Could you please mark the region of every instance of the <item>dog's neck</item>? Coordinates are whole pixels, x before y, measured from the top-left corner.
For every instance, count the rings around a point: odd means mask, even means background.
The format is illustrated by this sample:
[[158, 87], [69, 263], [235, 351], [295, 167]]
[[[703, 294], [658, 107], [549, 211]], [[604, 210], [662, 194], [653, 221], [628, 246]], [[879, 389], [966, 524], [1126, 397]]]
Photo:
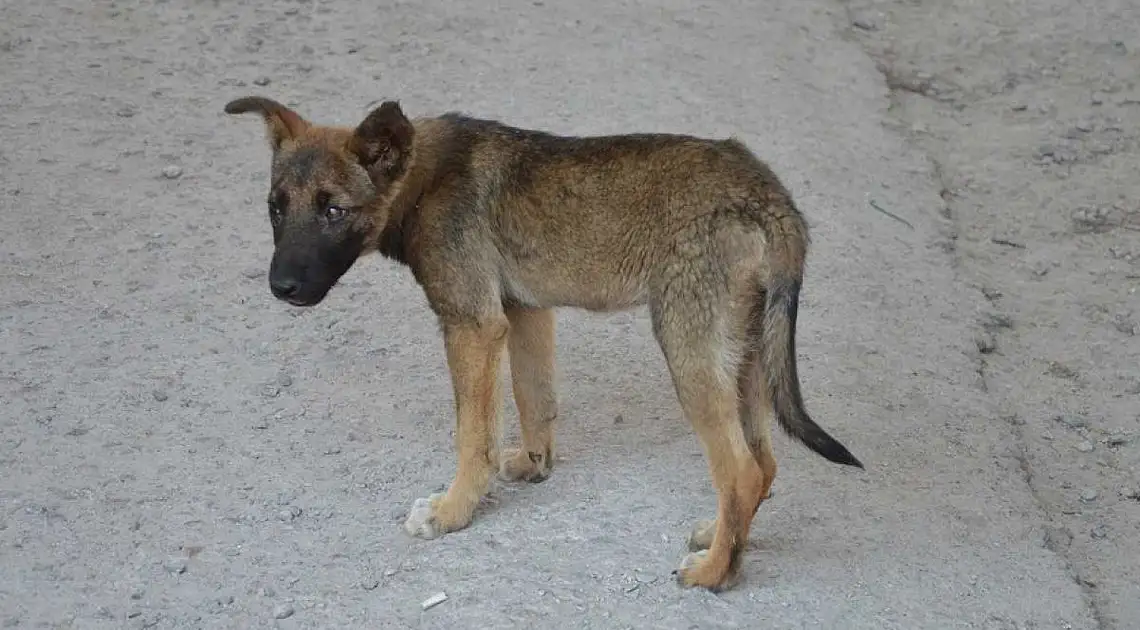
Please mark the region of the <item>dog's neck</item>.
[[376, 248], [382, 255], [402, 263], [407, 263], [403, 249], [407, 227], [414, 222], [423, 201], [439, 178], [441, 138], [441, 134], [446, 132], [440, 121], [433, 119], [415, 120], [416, 133], [405, 176], [388, 202], [388, 215], [384, 227], [377, 236]]

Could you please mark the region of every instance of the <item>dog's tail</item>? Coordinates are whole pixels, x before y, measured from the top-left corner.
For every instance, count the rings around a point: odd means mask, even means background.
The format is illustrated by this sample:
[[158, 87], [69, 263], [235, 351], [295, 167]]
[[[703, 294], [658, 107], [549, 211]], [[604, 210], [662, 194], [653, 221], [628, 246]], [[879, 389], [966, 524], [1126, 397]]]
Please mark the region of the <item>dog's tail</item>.
[[786, 215], [771, 218], [765, 230], [768, 234], [768, 258], [770, 274], [762, 303], [757, 304], [757, 308], [762, 310], [762, 355], [767, 389], [778, 423], [788, 434], [828, 460], [836, 463], [863, 468], [863, 464], [843, 445], [821, 428], [806, 411], [800, 388], [796, 363], [796, 346], [795, 341], [799, 296], [802, 283], [803, 269], [808, 240], [806, 224], [793, 208]]

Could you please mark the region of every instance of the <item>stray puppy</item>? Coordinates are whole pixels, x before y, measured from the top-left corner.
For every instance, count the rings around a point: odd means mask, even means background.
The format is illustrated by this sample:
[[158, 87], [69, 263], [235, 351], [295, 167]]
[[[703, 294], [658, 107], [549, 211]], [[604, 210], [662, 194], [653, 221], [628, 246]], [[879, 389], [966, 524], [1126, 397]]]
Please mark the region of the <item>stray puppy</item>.
[[[719, 590], [734, 584], [754, 514], [767, 497], [777, 471], [769, 430], [773, 416], [788, 433], [830, 461], [862, 468], [860, 461], [814, 422], [804, 408], [796, 368], [795, 336], [798, 301], [809, 239], [805, 222], [779, 178], [740, 142], [661, 133], [569, 138], [452, 113], [409, 121], [396, 101], [382, 102], [354, 129], [314, 125], [274, 100], [249, 95], [226, 104], [227, 114], [257, 113], [265, 119], [272, 156], [268, 211], [275, 247], [268, 278], [273, 295], [297, 307], [317, 305], [359, 257], [375, 251], [410, 268], [441, 325], [457, 412], [457, 473], [447, 492], [416, 500], [404, 526], [410, 534], [428, 539], [466, 527], [495, 473], [512, 480], [541, 481], [550, 474], [554, 463], [555, 379], [553, 308], [572, 307], [599, 312], [648, 306], [655, 338], [665, 357], [680, 405], [704, 446], [718, 500], [717, 518], [696, 525], [677, 575], [681, 584]], [[520, 411], [522, 447], [498, 457], [497, 439], [501, 410], [499, 367], [505, 348], [509, 356], [514, 396]]]

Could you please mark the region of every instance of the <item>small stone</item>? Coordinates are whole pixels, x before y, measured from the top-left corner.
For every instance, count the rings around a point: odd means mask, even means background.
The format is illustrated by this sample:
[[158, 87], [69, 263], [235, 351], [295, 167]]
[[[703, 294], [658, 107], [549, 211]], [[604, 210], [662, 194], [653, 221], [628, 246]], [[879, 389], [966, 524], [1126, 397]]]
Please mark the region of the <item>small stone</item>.
[[391, 568], [384, 570], [384, 576], [387, 577], [391, 577], [396, 575], [398, 570]]
[[447, 595], [443, 592], [439, 592], [425, 600], [421, 603], [422, 610], [427, 610], [440, 604], [447, 600]]
[[1012, 111], [1022, 112], [1028, 110], [1028, 105], [1023, 103], [1017, 103], [1011, 106]]
[[291, 376], [285, 373], [278, 375], [276, 383], [283, 388], [288, 388], [293, 384], [293, 380]]
[[254, 85], [261, 86], [266, 86], [270, 84], [271, 80], [269, 77], [263, 76], [259, 76], [253, 80]]
[[130, 599], [137, 601], [142, 599], [145, 595], [144, 590], [140, 589], [135, 589], [130, 595]]
[[167, 572], [175, 575], [184, 573], [187, 569], [187, 562], [186, 558], [176, 557], [174, 558], [170, 558], [165, 561], [163, 566]]
[[329, 447], [325, 449], [324, 454], [327, 455], [335, 455], [339, 454], [343, 451], [340, 446], [335, 445]]
[[981, 323], [986, 330], [991, 330], [1008, 329], [1013, 327], [1013, 321], [1009, 316], [1002, 314], [994, 313], [990, 313], [986, 315]]
[[1075, 447], [1079, 452], [1086, 453], [1091, 453], [1094, 449], [1093, 444], [1087, 440], [1085, 440], [1078, 443]]
[[365, 590], [371, 591], [376, 589], [379, 585], [379, 581], [373, 578], [369, 578], [361, 581], [361, 587]]
[[620, 424], [624, 423], [624, 418], [620, 413], [613, 418], [613, 423], [616, 424]]
[[277, 516], [278, 520], [290, 522], [301, 516], [302, 512], [301, 508], [295, 506], [291, 506], [287, 509], [278, 511]]
[[1108, 531], [1107, 527], [1103, 524], [1099, 524], [1090, 529], [1090, 534], [1093, 539], [1103, 539], [1107, 537]]
[[113, 613], [105, 606], [99, 606], [95, 612], [95, 617], [102, 619], [113, 619], [114, 617]]
[[137, 108], [132, 105], [128, 105], [122, 107], [115, 112], [117, 117], [126, 118], [130, 118], [135, 116], [138, 112]]
[[1104, 439], [1104, 443], [1111, 448], [1116, 448], [1127, 445], [1131, 440], [1130, 436], [1123, 434], [1113, 434]]
[[167, 401], [169, 397], [167, 393], [161, 390], [152, 390], [152, 396], [156, 402], [162, 402]]
[[1086, 426], [1086, 421], [1083, 417], [1067, 414], [1059, 415], [1054, 418], [1055, 421], [1062, 424], [1071, 429], [1078, 429]]
[[229, 594], [219, 596], [214, 600], [221, 606], [227, 606], [232, 604], [235, 600], [234, 596]]
[[268, 398], [272, 398], [277, 397], [280, 393], [280, 388], [275, 385], [266, 385], [262, 391], [262, 395]]
[[259, 268], [249, 268], [242, 272], [243, 276], [248, 279], [260, 279], [263, 275], [263, 270]]
[[1103, 206], [1091, 207], [1079, 207], [1072, 212], [1071, 217], [1072, 222], [1076, 231], [1082, 233], [1088, 233], [1105, 231], [1108, 227], [1111, 213], [1109, 209]]
[[273, 613], [274, 618], [279, 620], [291, 617], [295, 612], [293, 607], [289, 604], [283, 604], [285, 603], [274, 606]]
[[1054, 438], [1054, 436], [1048, 431], [1043, 431], [1041, 437], [1046, 440], [1051, 442]]
[[1045, 536], [1044, 543], [1047, 548], [1057, 553], [1062, 553], [1070, 546], [1072, 539], [1072, 535], [1066, 528], [1049, 526], [1045, 528]]
[[1079, 376], [1078, 372], [1074, 369], [1061, 363], [1052, 360], [1046, 370], [1046, 373], [1057, 378], [1069, 380], [1076, 380]]
[[1140, 488], [1134, 487], [1122, 487], [1119, 492], [1121, 497], [1131, 500], [1140, 500]]
[[257, 421], [252, 425], [254, 429], [261, 430], [268, 429], [269, 423], [267, 418], [262, 418]]
[[878, 28], [874, 21], [864, 15], [856, 18], [852, 21], [852, 25], [859, 29], [866, 31], [874, 31]]
[[183, 173], [182, 167], [175, 165], [168, 165], [162, 169], [162, 175], [167, 179], [177, 179], [181, 177]]
[[1076, 130], [1081, 132], [1086, 133], [1093, 131], [1094, 125], [1091, 121], [1087, 120], [1081, 120], [1076, 123], [1075, 128]]
[[1087, 502], [1091, 502], [1096, 501], [1099, 496], [1099, 492], [1097, 490], [1089, 488], [1082, 491], [1080, 497], [1082, 501]]
[[1138, 327], [1136, 323], [1130, 319], [1130, 315], [1126, 314], [1118, 314], [1114, 319], [1113, 324], [1116, 330], [1121, 333], [1130, 336], [1135, 336], [1137, 333]]
[[975, 343], [979, 352], [983, 354], [991, 354], [996, 348], [996, 337], [991, 333], [985, 332], [975, 337]]
[[271, 598], [276, 595], [275, 589], [271, 586], [266, 585], [260, 588], [258, 592], [260, 596]]

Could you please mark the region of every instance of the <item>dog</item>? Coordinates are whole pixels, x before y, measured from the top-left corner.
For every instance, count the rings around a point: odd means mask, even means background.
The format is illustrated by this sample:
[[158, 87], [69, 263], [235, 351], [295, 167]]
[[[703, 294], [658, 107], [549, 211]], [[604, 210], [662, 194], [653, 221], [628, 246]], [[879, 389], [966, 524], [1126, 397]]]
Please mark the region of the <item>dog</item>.
[[[317, 306], [358, 259], [373, 252], [407, 267], [423, 291], [442, 331], [457, 417], [457, 469], [448, 490], [414, 502], [403, 525], [408, 533], [427, 540], [467, 527], [494, 476], [539, 483], [552, 473], [558, 400], [555, 384], [555, 308], [575, 308], [604, 313], [646, 306], [680, 406], [703, 446], [717, 498], [716, 520], [698, 522], [689, 536], [689, 552], [674, 572], [680, 585], [720, 591], [735, 585], [754, 514], [768, 495], [777, 472], [770, 431], [772, 417], [787, 433], [829, 461], [862, 469], [863, 464], [810, 417], [803, 403], [796, 365], [796, 320], [809, 238], [807, 223], [776, 174], [739, 140], [656, 133], [591, 136], [557, 135], [457, 113], [409, 119], [395, 99], [381, 102], [354, 128], [317, 125], [273, 99], [248, 95], [225, 104], [226, 114], [258, 113], [264, 120], [272, 157], [267, 209], [274, 245], [268, 276], [271, 294], [295, 307]], [[499, 455], [497, 439], [501, 413], [500, 363], [506, 350], [521, 429], [521, 448]]]

